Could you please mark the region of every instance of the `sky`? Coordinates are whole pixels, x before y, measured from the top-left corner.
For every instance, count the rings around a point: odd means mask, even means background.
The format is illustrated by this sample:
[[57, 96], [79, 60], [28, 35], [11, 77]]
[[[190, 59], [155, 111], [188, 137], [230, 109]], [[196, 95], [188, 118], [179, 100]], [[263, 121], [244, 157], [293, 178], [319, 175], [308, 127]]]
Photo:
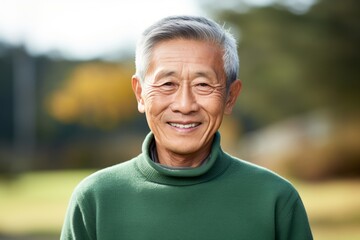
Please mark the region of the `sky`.
[[177, 14], [203, 15], [194, 0], [177, 0], [173, 1], [163, 0], [63, 0], [0, 0], [0, 40], [13, 45], [24, 45], [32, 54], [41, 54], [49, 52], [57, 52], [70, 58], [89, 58], [104, 55], [108, 55], [134, 47], [137, 39], [146, 26], [165, 16]]
[[[32, 55], [48, 54], [73, 59], [88, 59], [96, 57], [111, 58], [119, 57], [123, 51], [133, 52], [137, 40], [143, 30], [152, 23], [166, 16], [178, 14], [198, 15], [207, 16], [199, 3], [207, 0], [0, 0], [0, 41], [16, 46], [23, 45]], [[270, 4], [275, 0], [243, 0], [244, 2], [257, 6], [262, 6]], [[285, 0], [285, 2], [312, 2], [315, 0]], [[214, 2], [223, 3], [227, 2], [223, 0]]]

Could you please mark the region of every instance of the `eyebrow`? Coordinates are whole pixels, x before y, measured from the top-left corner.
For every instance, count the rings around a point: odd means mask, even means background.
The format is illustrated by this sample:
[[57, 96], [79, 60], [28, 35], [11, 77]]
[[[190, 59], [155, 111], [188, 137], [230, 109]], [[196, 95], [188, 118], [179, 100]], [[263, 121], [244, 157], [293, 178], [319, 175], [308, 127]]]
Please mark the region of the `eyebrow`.
[[166, 77], [172, 76], [176, 76], [177, 75], [175, 71], [163, 70], [158, 71], [160, 72], [155, 73], [155, 79], [160, 79]]
[[[173, 76], [178, 77], [179, 74], [175, 71], [171, 70], [167, 70], [163, 69], [164, 70], [161, 70], [156, 73], [155, 74], [155, 79], [157, 80], [161, 79], [165, 77], [171, 77]], [[215, 78], [216, 80], [218, 76], [217, 76], [215, 72], [209, 71], [199, 71], [194, 73], [191, 75], [196, 77], [194, 78], [201, 77], [205, 77], [205, 78], [213, 80]]]
[[202, 77], [211, 78], [214, 74], [211, 73], [213, 72], [207, 71], [203, 72], [196, 72], [194, 75], [197, 77]]
[[196, 77], [203, 77], [209, 80], [214, 83], [220, 80], [219, 79], [219, 78], [217, 74], [215, 73], [217, 72], [209, 71], [199, 71], [201, 72], [197, 72], [193, 75]]

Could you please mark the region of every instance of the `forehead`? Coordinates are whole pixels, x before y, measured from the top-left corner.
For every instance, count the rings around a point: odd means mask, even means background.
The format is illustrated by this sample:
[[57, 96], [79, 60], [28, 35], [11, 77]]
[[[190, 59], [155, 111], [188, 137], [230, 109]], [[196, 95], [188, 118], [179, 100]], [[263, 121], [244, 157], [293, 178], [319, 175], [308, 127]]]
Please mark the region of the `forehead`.
[[223, 70], [222, 49], [216, 44], [205, 41], [196, 40], [178, 39], [173, 39], [160, 42], [153, 47], [153, 50], [149, 60], [149, 72], [155, 71], [155, 69], [167, 67], [176, 68], [188, 67], [197, 68], [202, 68], [205, 72], [210, 70], [214, 71], [218, 74], [222, 74]]

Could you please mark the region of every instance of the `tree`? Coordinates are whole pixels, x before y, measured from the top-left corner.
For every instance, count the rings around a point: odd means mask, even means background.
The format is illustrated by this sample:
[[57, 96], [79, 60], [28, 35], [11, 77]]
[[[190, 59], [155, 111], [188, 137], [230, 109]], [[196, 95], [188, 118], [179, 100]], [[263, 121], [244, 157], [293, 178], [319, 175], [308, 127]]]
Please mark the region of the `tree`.
[[120, 65], [108, 63], [99, 63], [93, 62], [91, 63], [84, 63], [79, 66], [71, 73], [69, 78], [65, 80], [65, 84], [60, 88], [51, 93], [46, 102], [50, 115], [59, 121], [65, 123], [75, 123], [87, 126], [108, 129], [117, 126], [123, 120], [128, 119], [136, 113], [136, 103], [131, 88], [131, 75], [133, 69]]
[[302, 14], [295, 14], [280, 4], [261, 8], [253, 8], [245, 12], [239, 12], [235, 6], [232, 10], [221, 10], [213, 9], [218, 20], [226, 22], [226, 26], [231, 27], [240, 39], [239, 50], [241, 66], [240, 71], [240, 76], [244, 84], [244, 89], [239, 102], [239, 107], [243, 113], [257, 119], [261, 126], [283, 118], [319, 108], [330, 108], [335, 111], [359, 112], [357, 105], [360, 99], [358, 92], [360, 85], [357, 75], [360, 55], [358, 44], [360, 36], [359, 16], [360, 2], [355, 0], [345, 1], [328, 0], [319, 2], [308, 11]]

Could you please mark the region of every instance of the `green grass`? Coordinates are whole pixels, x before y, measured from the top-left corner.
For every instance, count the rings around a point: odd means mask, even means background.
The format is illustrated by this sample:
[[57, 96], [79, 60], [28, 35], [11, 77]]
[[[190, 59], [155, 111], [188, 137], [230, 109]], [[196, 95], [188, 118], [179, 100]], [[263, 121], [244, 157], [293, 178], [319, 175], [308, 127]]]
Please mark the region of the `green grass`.
[[10, 180], [0, 180], [0, 233], [8, 235], [58, 235], [62, 224], [69, 199], [72, 191], [79, 181], [92, 172], [90, 171], [66, 171], [62, 172], [41, 172], [27, 173]]
[[[85, 176], [89, 175], [92, 171], [89, 170], [85, 171], [70, 171], [36, 172], [28, 173], [21, 175], [16, 178], [7, 180], [0, 177], [0, 240], [1, 234], [11, 236], [51, 236], [43, 239], [58, 239], [59, 234], [69, 199], [74, 188]], [[360, 239], [360, 180], [345, 180], [341, 181], [334, 181], [315, 183], [294, 182], [294, 184], [299, 191], [303, 199], [304, 204], [307, 209], [311, 223], [314, 236], [314, 239], [321, 240], [351, 240]]]

